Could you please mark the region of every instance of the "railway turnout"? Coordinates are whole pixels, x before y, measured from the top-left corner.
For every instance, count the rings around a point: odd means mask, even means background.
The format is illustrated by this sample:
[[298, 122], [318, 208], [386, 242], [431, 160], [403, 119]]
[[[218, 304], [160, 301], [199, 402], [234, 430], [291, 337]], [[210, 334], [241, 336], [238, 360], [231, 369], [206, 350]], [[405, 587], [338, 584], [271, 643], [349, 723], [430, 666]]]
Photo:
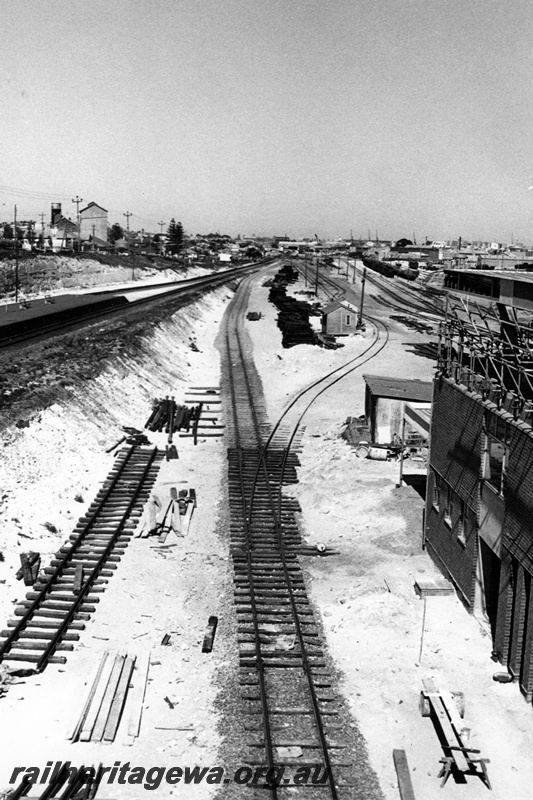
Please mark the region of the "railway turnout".
[[[226, 414], [229, 438], [228, 461], [231, 552], [234, 570], [234, 590], [238, 629], [240, 690], [246, 713], [246, 751], [241, 759], [265, 776], [265, 783], [257, 786], [275, 800], [286, 795], [286, 790], [306, 789], [296, 781], [307, 769], [315, 797], [381, 797], [376, 779], [363, 757], [354, 765], [349, 744], [343, 740], [344, 723], [325, 646], [306, 590], [304, 574], [299, 559], [301, 540], [296, 515], [300, 509], [296, 500], [285, 494], [282, 488], [297, 481], [299, 424], [309, 398], [301, 405], [289, 425], [271, 427], [266, 417], [260, 382], [254, 368], [243, 322], [251, 281], [243, 281], [225, 319], [225, 346], [223, 352], [223, 371], [228, 408]], [[325, 389], [324, 385], [315, 389], [314, 397]]]

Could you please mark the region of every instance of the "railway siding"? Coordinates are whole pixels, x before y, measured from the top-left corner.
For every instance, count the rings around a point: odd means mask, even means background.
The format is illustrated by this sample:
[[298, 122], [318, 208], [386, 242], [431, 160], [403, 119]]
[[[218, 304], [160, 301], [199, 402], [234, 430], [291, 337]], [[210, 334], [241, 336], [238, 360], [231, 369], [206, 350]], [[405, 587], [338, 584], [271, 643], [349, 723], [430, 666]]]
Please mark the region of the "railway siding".
[[34, 587], [18, 605], [13, 614], [18, 618], [8, 622], [8, 628], [0, 633], [0, 661], [28, 663], [40, 672], [50, 663], [65, 663], [66, 657], [56, 652], [73, 650], [87, 621], [95, 611], [108, 579], [113, 575], [141, 517], [144, 505], [154, 484], [163, 455], [157, 448], [130, 447], [121, 451], [116, 458], [114, 465], [86, 514], [80, 518], [68, 542], [60, 548], [48, 566], [40, 574]]
[[250, 281], [243, 282], [226, 316], [223, 367], [228, 433], [228, 493], [230, 517], [230, 543], [233, 562], [239, 655], [239, 680], [246, 732], [241, 735], [241, 761], [262, 771], [264, 782], [259, 785], [274, 800], [285, 796], [286, 788], [299, 793], [292, 778], [285, 776], [281, 786], [276, 779], [276, 770], [314, 768], [324, 779], [312, 789], [315, 797], [381, 797], [378, 783], [368, 763], [361, 740], [345, 734], [349, 728], [343, 701], [336, 689], [336, 675], [324, 645], [321, 631], [306, 593], [305, 580], [298, 552], [302, 542], [296, 517], [300, 505], [282, 491], [285, 485], [296, 482], [298, 461], [295, 444], [305, 406], [290, 426], [271, 426], [266, 416], [261, 385], [253, 364], [253, 353], [242, 323], [250, 291]]

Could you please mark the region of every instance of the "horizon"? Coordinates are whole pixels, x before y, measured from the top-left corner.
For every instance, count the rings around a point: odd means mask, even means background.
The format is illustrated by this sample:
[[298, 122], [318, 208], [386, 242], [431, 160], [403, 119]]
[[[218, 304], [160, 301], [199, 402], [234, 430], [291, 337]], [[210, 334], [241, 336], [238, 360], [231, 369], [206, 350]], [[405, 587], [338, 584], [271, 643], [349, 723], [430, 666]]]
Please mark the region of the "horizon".
[[529, 241], [533, 235], [532, 146], [529, 135], [533, 114], [525, 92], [533, 73], [531, 6], [524, 0], [505, 4], [476, 0], [466, 6], [461, 0], [427, 4], [426, 0], [396, 0], [381, 7], [367, 0], [342, 0], [326, 6], [319, 0], [250, 2], [246, 0], [203, 0], [200, 8], [191, 0], [118, 0], [113, 5], [97, 0], [89, 7], [56, 0], [44, 6], [37, 0], [24, 0], [3, 8], [4, 43], [0, 57], [3, 107], [0, 204], [18, 207], [20, 219], [48, 216], [51, 201], [63, 202], [66, 217], [76, 213], [72, 199], [79, 196], [108, 208], [110, 224], [124, 222], [124, 212], [130, 212], [132, 226], [158, 231], [160, 221], [181, 220], [186, 231], [221, 230], [232, 236], [303, 235], [334, 239], [382, 229], [392, 241], [415, 234], [419, 240]]

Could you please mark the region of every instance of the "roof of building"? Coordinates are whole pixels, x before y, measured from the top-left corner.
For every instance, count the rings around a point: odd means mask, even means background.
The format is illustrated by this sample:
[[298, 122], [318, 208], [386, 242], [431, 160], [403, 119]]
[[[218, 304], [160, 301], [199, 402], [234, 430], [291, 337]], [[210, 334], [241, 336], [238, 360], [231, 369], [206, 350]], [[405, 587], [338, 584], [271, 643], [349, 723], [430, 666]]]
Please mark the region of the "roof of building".
[[96, 236], [90, 236], [88, 241], [93, 244], [100, 248], [107, 249], [112, 249], [113, 245], [106, 241]]
[[350, 306], [350, 304], [346, 301], [341, 302], [337, 300], [332, 301], [332, 302], [322, 309], [322, 314], [328, 314], [340, 308], [350, 311], [354, 311]]
[[425, 402], [431, 402], [432, 398], [433, 386], [432, 382], [417, 380], [419, 379], [406, 379], [382, 376], [368, 375], [362, 375], [365, 382], [373, 395], [382, 397]]
[[507, 280], [511, 280], [529, 283], [533, 282], [533, 274], [524, 270], [513, 269], [495, 270], [475, 270], [453, 269], [445, 268], [443, 272], [458, 275], [466, 275], [474, 277], [485, 277], [502, 279]]
[[85, 211], [94, 207], [99, 209], [103, 211], [107, 214], [108, 212], [107, 210], [98, 204], [93, 201], [93, 202], [89, 203], [87, 206], [80, 210], [80, 215]]

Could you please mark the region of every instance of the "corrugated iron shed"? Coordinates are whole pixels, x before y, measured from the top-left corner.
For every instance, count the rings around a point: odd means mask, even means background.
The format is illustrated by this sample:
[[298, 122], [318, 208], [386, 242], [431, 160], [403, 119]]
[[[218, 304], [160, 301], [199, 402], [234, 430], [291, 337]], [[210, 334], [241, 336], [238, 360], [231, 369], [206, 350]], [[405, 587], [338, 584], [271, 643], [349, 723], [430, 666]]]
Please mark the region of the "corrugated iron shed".
[[432, 402], [433, 383], [414, 379], [404, 379], [384, 376], [368, 375], [363, 375], [363, 378], [369, 390], [375, 397], [394, 398], [409, 401]]

